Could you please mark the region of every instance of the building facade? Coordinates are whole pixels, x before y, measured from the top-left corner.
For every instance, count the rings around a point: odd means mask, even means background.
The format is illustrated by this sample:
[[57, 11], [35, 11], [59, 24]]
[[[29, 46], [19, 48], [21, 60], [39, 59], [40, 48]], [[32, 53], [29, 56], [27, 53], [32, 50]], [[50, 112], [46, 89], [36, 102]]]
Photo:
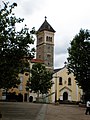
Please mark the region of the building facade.
[[76, 82], [75, 77], [73, 74], [73, 73], [68, 74], [68, 70], [67, 70], [66, 66], [64, 67], [59, 69], [55, 69], [54, 72], [52, 81], [54, 82], [54, 83], [51, 89], [51, 94], [52, 92], [51, 98], [51, 102], [54, 102], [59, 100], [60, 101], [78, 101], [76, 102], [80, 101], [83, 93], [79, 86], [78, 86]]
[[[20, 84], [19, 83], [18, 88], [12, 88], [8, 90], [8, 93], [12, 93], [13, 94], [14, 92], [17, 97], [20, 97], [20, 102], [29, 102], [29, 98], [31, 102], [34, 101], [36, 101], [36, 97], [37, 95], [33, 92], [27, 91], [26, 88], [26, 84], [28, 80], [31, 75], [28, 71], [26, 72], [24, 72], [19, 74]], [[29, 68], [29, 72], [31, 68], [32, 70], [32, 65], [36, 63], [40, 63], [43, 64], [43, 61], [38, 59], [31, 59], [33, 60], [28, 59], [29, 65], [30, 65]], [[5, 89], [0, 89], [0, 100], [6, 100], [6, 93]]]

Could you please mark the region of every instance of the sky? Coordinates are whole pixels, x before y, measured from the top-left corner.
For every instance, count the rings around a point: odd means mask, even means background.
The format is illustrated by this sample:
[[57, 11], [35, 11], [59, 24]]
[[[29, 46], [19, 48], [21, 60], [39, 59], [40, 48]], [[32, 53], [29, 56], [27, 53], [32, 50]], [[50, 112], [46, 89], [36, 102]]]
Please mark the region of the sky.
[[[70, 42], [72, 41], [76, 34], [78, 34], [81, 28], [84, 29], [89, 29], [90, 31], [90, 13], [89, 15], [90, 9], [90, 0], [0, 0], [0, 6], [2, 6], [2, 1], [9, 1], [10, 4], [14, 2], [18, 3], [17, 4], [17, 6], [14, 10], [14, 12], [17, 17], [24, 18], [24, 21], [22, 25], [20, 26], [24, 26], [26, 23], [27, 27], [31, 30], [34, 26], [36, 31], [37, 30], [38, 30], [40, 26], [41, 26], [45, 19], [45, 15], [47, 18], [47, 20], [49, 24], [53, 27], [56, 32], [55, 31], [54, 44], [54, 68], [60, 68], [64, 66], [64, 62], [67, 61], [68, 54], [68, 50], [67, 50], [70, 46]], [[18, 28], [20, 28], [19, 26]]]

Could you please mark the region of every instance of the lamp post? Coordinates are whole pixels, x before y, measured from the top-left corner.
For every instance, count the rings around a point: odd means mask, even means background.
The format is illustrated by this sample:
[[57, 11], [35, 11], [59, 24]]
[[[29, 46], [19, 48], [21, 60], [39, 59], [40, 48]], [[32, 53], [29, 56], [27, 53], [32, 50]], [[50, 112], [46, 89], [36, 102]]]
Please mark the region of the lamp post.
[[59, 78], [59, 76], [57, 76], [57, 72], [56, 75], [52, 78], [55, 78], [55, 104], [57, 101], [57, 78]]
[[56, 78], [55, 83], [55, 104], [57, 101], [57, 76], [54, 78]]

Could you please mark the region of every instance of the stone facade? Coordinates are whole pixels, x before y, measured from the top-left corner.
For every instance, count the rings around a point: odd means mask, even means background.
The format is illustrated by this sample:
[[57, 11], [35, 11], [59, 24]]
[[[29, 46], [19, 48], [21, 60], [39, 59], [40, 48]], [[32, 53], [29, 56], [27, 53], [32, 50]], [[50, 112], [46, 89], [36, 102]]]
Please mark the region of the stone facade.
[[37, 47], [36, 54], [36, 58], [39, 59], [43, 60], [45, 65], [46, 65], [47, 68], [53, 70], [54, 68], [54, 35], [55, 31], [54, 30], [51, 26], [47, 21], [46, 18], [44, 22], [45, 23], [43, 23], [37, 32], [37, 42], [36, 49]]

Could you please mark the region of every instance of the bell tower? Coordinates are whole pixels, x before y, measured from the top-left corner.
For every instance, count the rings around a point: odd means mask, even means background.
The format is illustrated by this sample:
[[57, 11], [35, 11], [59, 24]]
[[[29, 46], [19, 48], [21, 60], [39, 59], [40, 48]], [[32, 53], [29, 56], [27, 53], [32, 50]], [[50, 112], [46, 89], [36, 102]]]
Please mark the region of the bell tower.
[[36, 58], [39, 59], [43, 60], [45, 65], [49, 70], [53, 70], [54, 68], [54, 35], [55, 31], [47, 21], [46, 18], [48, 17], [45, 17], [45, 20], [39, 29], [38, 29], [37, 33], [37, 37], [36, 52]]

